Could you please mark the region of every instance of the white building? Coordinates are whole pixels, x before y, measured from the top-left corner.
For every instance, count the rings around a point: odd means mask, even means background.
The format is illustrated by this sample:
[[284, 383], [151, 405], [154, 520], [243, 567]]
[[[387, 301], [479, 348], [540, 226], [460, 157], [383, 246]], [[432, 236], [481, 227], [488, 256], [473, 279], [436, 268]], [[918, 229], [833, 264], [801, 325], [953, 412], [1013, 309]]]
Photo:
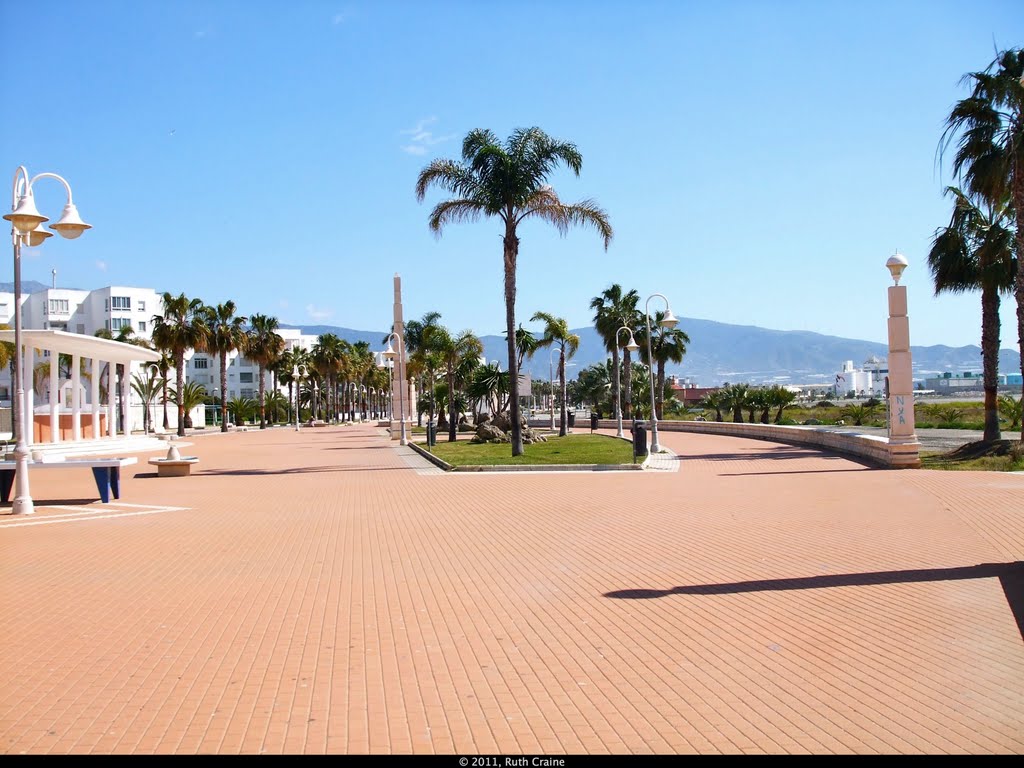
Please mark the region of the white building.
[[855, 368], [852, 361], [845, 361], [841, 370], [835, 374], [833, 389], [836, 397], [843, 397], [852, 392], [857, 396], [884, 396], [888, 370], [886, 361], [871, 355], [863, 364], [861, 368]]

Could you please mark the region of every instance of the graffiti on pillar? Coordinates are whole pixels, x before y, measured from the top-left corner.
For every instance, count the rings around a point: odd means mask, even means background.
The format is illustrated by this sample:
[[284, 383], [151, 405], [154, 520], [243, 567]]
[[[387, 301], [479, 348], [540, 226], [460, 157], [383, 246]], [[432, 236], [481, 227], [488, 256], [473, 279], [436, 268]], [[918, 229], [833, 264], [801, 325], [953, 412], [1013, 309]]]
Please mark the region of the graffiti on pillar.
[[896, 396], [897, 413], [898, 423], [902, 425], [906, 424], [905, 414], [904, 407], [904, 396]]

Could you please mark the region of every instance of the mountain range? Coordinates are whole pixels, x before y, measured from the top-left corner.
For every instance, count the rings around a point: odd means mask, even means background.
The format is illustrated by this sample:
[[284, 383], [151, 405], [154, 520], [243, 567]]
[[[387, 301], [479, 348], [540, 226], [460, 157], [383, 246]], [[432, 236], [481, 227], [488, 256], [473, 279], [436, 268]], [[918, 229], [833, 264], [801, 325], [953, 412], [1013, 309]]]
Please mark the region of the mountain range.
[[[667, 365], [666, 372], [686, 378], [699, 386], [713, 386], [729, 382], [813, 384], [830, 383], [845, 361], [851, 361], [858, 367], [871, 356], [885, 359], [888, 353], [887, 344], [825, 335], [807, 331], [783, 331], [690, 318], [681, 318], [679, 327], [692, 339], [682, 365]], [[915, 379], [980, 370], [982, 353], [977, 345], [957, 347], [936, 345], [911, 347]], [[580, 345], [568, 371], [568, 378], [575, 378], [575, 371], [603, 361], [609, 356], [595, 328], [588, 326], [572, 330], [580, 337]], [[386, 331], [362, 331], [332, 326], [288, 326], [309, 334], [333, 333], [351, 342], [367, 341], [374, 350], [382, 349]], [[507, 347], [504, 335], [481, 336], [487, 361], [500, 361], [506, 368]], [[545, 350], [523, 365], [534, 378], [548, 380], [551, 354]], [[1015, 350], [1001, 349], [998, 369], [1002, 372], [1020, 372], [1020, 356]]]

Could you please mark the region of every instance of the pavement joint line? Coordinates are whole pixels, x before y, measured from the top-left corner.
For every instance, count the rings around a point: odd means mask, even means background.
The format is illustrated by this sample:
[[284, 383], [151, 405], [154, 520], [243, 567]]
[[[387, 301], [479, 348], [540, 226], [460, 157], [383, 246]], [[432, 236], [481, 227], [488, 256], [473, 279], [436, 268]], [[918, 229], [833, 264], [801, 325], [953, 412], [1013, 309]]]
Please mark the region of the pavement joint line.
[[147, 515], [156, 514], [167, 512], [188, 510], [188, 507], [163, 507], [129, 511], [118, 511], [108, 514], [81, 513], [72, 515], [49, 516], [45, 518], [0, 524], [0, 529], [7, 528], [32, 526], [50, 524], [73, 522]]

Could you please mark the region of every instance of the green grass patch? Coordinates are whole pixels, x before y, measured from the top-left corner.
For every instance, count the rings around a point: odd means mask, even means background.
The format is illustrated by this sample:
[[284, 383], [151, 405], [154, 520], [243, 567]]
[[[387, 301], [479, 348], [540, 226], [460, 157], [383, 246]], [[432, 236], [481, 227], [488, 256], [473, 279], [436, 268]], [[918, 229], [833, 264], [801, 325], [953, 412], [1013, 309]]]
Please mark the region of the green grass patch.
[[524, 454], [518, 457], [511, 457], [511, 445], [507, 443], [490, 443], [474, 444], [464, 440], [453, 443], [438, 441], [431, 452], [452, 466], [505, 465], [543, 465], [574, 464], [616, 465], [632, 463], [632, 446], [628, 441], [601, 435], [568, 435], [564, 437], [553, 437], [544, 442], [524, 446]]
[[946, 470], [1001, 471], [1024, 471], [1024, 448], [1020, 441], [1002, 440], [989, 444], [978, 442], [967, 444], [949, 453], [926, 453], [921, 455], [922, 468]]

